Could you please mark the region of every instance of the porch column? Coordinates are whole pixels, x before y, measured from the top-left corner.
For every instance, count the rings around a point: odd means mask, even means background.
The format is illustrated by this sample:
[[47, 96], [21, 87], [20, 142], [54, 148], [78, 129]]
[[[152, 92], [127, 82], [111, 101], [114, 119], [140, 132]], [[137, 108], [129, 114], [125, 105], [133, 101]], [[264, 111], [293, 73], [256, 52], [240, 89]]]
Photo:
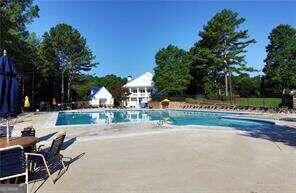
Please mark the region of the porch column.
[[137, 105], [139, 105], [139, 87], [137, 87]]

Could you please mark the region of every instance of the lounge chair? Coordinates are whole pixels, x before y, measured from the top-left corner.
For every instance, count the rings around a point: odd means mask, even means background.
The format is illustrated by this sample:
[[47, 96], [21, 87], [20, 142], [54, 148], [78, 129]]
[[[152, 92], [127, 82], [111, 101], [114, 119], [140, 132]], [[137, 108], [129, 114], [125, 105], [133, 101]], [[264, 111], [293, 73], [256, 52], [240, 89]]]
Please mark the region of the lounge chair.
[[[48, 151], [45, 150], [41, 150], [41, 147], [37, 148], [39, 149], [39, 152], [35, 153], [27, 153], [30, 157], [30, 161], [31, 159], [33, 163], [40, 163], [38, 164], [42, 166], [42, 164], [43, 164], [49, 176], [54, 184], [57, 179], [55, 179], [53, 178], [51, 173], [50, 172], [49, 167], [54, 165], [56, 160], [58, 159], [60, 162], [62, 166], [62, 170], [64, 171], [67, 169], [66, 168], [62, 159], [63, 159], [63, 157], [60, 153], [61, 148], [66, 135], [66, 133], [61, 133], [54, 139], [51, 146]], [[40, 167], [39, 166], [39, 170], [44, 169], [44, 168]]]
[[0, 149], [0, 181], [5, 180], [7, 180], [15, 178], [15, 183], [19, 182], [18, 181], [18, 177], [25, 176], [26, 192], [28, 192], [28, 156], [26, 152], [25, 154], [23, 147], [18, 145], [14, 145], [16, 146], [12, 146]]

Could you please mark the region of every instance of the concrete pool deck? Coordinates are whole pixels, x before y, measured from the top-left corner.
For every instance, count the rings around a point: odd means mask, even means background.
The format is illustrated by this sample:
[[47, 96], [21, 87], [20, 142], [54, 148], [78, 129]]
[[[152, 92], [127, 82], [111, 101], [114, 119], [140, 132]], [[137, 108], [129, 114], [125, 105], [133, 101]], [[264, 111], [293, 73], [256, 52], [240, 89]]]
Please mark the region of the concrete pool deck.
[[[36, 128], [38, 137], [43, 137], [59, 131], [67, 131], [67, 137], [66, 142], [70, 142], [62, 153], [74, 159], [65, 174], [60, 177], [56, 184], [52, 184], [50, 180], [36, 182], [30, 184], [31, 192], [90, 193], [94, 192], [105, 193], [291, 193], [296, 191], [296, 142], [296, 138], [291, 138], [296, 130], [292, 129], [290, 136], [281, 136], [277, 139], [265, 133], [252, 133], [226, 128], [215, 129], [201, 126], [181, 127], [170, 126], [166, 127], [158, 127], [154, 124], [145, 122], [141, 123], [68, 127], [52, 127], [51, 122], [56, 117], [56, 113], [42, 113], [35, 115], [29, 116], [16, 125], [16, 132], [25, 126], [32, 125]], [[256, 118], [272, 119], [266, 115]], [[294, 127], [296, 123], [282, 122], [282, 124], [290, 124]]]

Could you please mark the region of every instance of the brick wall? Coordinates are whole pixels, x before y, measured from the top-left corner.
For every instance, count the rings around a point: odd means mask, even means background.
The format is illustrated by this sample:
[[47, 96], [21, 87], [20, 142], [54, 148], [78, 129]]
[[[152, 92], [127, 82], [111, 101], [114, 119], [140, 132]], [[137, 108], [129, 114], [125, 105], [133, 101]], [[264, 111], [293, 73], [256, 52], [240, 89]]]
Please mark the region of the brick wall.
[[157, 109], [161, 108], [161, 105], [159, 101], [149, 101], [148, 103], [148, 107], [153, 109]]

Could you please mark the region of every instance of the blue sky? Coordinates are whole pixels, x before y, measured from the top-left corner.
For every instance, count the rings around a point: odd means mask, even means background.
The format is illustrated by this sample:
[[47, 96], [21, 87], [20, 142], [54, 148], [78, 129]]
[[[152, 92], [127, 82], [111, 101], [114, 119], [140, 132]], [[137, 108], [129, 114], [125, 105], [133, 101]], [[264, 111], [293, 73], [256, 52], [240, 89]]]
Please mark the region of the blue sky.
[[265, 57], [265, 47], [268, 43], [267, 37], [272, 28], [281, 23], [289, 24], [296, 27], [296, 2], [290, 1], [283, 2], [267, 1], [200, 1], [187, 2], [181, 1], [168, 1], [164, 2], [154, 1], [81, 1], [76, 0], [52, 1], [41, 0], [34, 2], [40, 7], [40, 18], [37, 18], [33, 23], [29, 25], [29, 30], [36, 33], [40, 36], [51, 27], [59, 23], [63, 22], [71, 25], [78, 29], [87, 40], [89, 46], [96, 56], [96, 59], [100, 64], [89, 73], [101, 76], [112, 73], [123, 77], [128, 75], [137, 76], [147, 71], [152, 71], [155, 65], [154, 58], [156, 52], [170, 43], [187, 50], [198, 40], [198, 33], [206, 22], [218, 12], [222, 9], [227, 8], [237, 12], [242, 16], [246, 18], [246, 23], [241, 27], [248, 29], [251, 37], [256, 39], [257, 43], [248, 47], [247, 57], [247, 61], [249, 65], [259, 70], [260, 74], [264, 64], [263, 61]]

